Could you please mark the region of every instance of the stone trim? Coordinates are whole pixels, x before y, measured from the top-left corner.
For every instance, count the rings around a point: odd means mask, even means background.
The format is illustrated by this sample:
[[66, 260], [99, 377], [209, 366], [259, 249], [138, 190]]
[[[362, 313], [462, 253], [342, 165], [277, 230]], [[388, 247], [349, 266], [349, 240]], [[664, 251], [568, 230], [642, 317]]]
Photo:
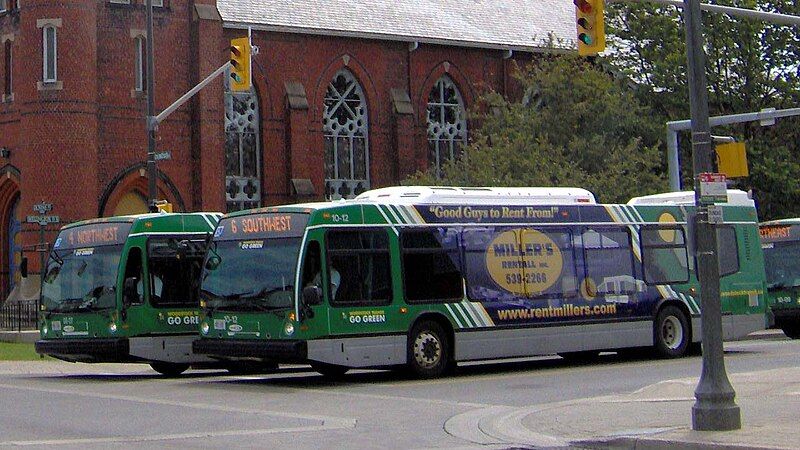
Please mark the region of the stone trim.
[[63, 81], [49, 82], [46, 83], [39, 81], [37, 83], [37, 91], [58, 91], [63, 90]]
[[288, 102], [289, 102], [289, 107], [294, 110], [309, 110], [309, 104], [304, 87], [300, 82], [285, 81], [284, 84]]
[[221, 16], [216, 6], [217, 5], [198, 4], [194, 4], [194, 14], [196, 19], [203, 20], [209, 20], [214, 21], [221, 22], [222, 20]]
[[62, 18], [46, 18], [44, 19], [37, 19], [36, 24], [37, 28], [41, 29], [48, 25], [57, 27], [58, 28], [62, 27]]
[[405, 89], [401, 89], [391, 88], [391, 96], [394, 107], [396, 113], [400, 115], [413, 115], [414, 112], [412, 103], [410, 97], [408, 93]]
[[130, 37], [136, 39], [134, 38], [141, 37], [145, 39], [146, 39], [146, 30], [138, 29], [132, 29], [134, 28], [130, 29]]

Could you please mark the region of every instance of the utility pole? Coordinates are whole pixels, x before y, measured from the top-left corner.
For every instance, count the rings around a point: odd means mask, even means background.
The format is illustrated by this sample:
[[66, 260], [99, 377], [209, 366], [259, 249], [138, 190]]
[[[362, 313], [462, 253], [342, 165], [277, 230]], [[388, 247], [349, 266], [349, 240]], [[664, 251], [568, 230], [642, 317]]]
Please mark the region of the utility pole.
[[700, 4], [699, 0], [684, 0], [685, 34], [686, 32], [692, 139], [692, 153], [695, 194], [696, 215], [694, 221], [697, 262], [697, 274], [701, 287], [702, 367], [701, 377], [695, 392], [696, 401], [692, 409], [692, 424], [694, 430], [732, 430], [741, 428], [741, 413], [734, 400], [735, 392], [728, 379], [725, 368], [722, 335], [719, 258], [716, 227], [709, 219], [709, 208], [713, 207], [702, 196], [701, 176], [714, 172], [713, 156], [714, 144], [710, 129]]
[[147, 159], [148, 193], [148, 204], [151, 212], [157, 212], [157, 170], [155, 157], [156, 145], [156, 134], [157, 123], [154, 119], [155, 108], [154, 103], [154, 56], [153, 52], [154, 46], [153, 31], [152, 0], [146, 0], [146, 22], [147, 84], [147, 130], [148, 148]]

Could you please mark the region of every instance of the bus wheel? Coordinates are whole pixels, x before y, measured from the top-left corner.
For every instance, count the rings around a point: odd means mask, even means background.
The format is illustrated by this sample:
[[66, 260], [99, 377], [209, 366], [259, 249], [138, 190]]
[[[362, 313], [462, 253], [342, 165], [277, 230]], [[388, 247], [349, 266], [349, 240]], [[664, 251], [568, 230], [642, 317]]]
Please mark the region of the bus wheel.
[[690, 332], [687, 318], [683, 311], [677, 307], [672, 305], [668, 305], [661, 309], [656, 318], [655, 325], [655, 346], [658, 353], [662, 356], [669, 358], [676, 358], [684, 355], [688, 347], [690, 338]]
[[159, 362], [154, 362], [150, 364], [152, 369], [161, 374], [168, 377], [174, 377], [179, 375], [189, 369], [190, 365], [188, 364], [173, 363]]
[[311, 362], [311, 368], [324, 376], [324, 377], [332, 379], [338, 379], [344, 376], [348, 372], [349, 368], [344, 366], [327, 363], [319, 362]]
[[437, 377], [444, 373], [451, 365], [450, 350], [444, 329], [438, 323], [431, 321], [424, 321], [415, 325], [409, 336], [407, 361], [409, 368], [414, 375], [421, 378], [432, 378]]
[[800, 322], [791, 322], [793, 323], [783, 325], [781, 329], [788, 338], [795, 339], [800, 339]]

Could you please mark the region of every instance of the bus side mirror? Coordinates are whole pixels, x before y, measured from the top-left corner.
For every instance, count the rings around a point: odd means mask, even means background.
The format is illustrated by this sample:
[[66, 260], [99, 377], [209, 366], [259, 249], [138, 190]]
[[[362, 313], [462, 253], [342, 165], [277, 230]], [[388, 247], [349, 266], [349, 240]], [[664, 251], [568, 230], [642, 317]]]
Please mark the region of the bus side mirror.
[[21, 261], [19, 270], [22, 278], [27, 278], [28, 274], [28, 259], [27, 257], [23, 257]]
[[137, 287], [138, 279], [134, 277], [129, 277], [125, 279], [123, 287], [123, 304], [125, 307], [129, 306], [134, 303], [137, 296]]
[[322, 291], [320, 287], [314, 285], [310, 285], [305, 287], [302, 292], [304, 304], [309, 306], [314, 305], [318, 305], [322, 303]]
[[217, 256], [210, 256], [207, 260], [205, 266], [206, 269], [211, 271], [216, 270], [220, 263], [221, 263], [221, 259]]

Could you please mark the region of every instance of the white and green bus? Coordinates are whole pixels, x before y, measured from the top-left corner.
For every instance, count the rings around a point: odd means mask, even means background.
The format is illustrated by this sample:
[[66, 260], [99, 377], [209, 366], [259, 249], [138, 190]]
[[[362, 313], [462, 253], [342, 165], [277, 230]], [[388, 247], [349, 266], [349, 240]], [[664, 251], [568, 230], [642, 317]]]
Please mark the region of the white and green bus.
[[[365, 192], [353, 200], [272, 207], [228, 214], [220, 221], [208, 251], [201, 286], [200, 339], [194, 342], [194, 352], [222, 360], [307, 363], [325, 375], [339, 375], [351, 368], [386, 368], [406, 366], [420, 377], [439, 376], [458, 362], [539, 355], [590, 356], [606, 350], [650, 346], [666, 357], [682, 356], [699, 339], [701, 300], [686, 222], [693, 209], [694, 193], [677, 193], [634, 199], [627, 204], [597, 204], [589, 191], [573, 188], [500, 188], [392, 187]], [[754, 203], [742, 191], [731, 191], [723, 209], [725, 224], [718, 226], [724, 338], [737, 338], [766, 327], [764, 264]]]
[[771, 312], [774, 316], [775, 327], [780, 329], [789, 337], [793, 339], [800, 339], [800, 218], [790, 218], [770, 221], [762, 223], [760, 227], [761, 238], [765, 261], [768, 294], [767, 301]]

